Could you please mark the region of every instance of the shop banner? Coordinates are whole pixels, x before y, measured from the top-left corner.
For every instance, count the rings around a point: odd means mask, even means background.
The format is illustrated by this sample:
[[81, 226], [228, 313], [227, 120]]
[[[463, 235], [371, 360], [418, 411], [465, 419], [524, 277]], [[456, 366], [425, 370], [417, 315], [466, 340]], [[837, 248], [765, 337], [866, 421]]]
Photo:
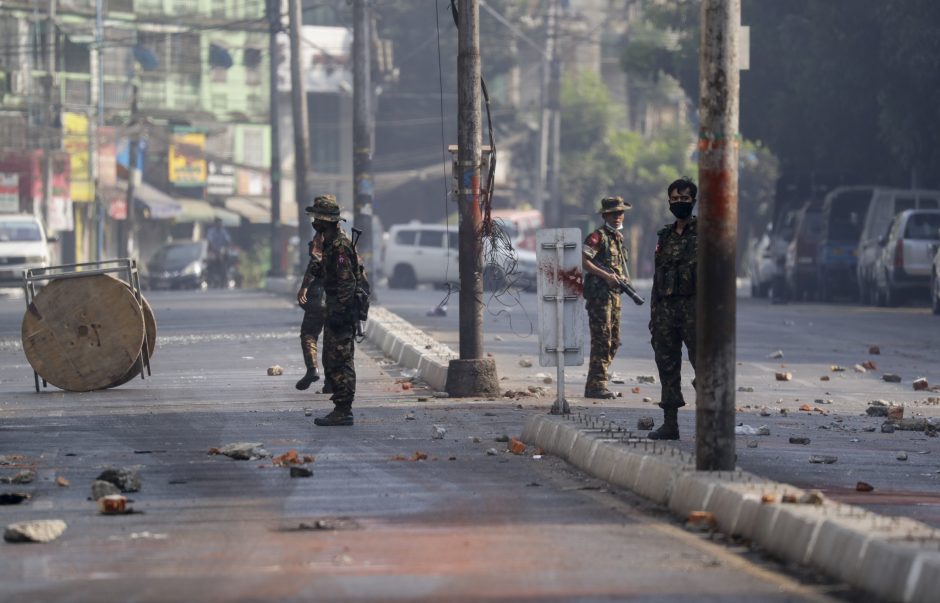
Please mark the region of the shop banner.
[[168, 161], [169, 169], [169, 181], [178, 187], [205, 187], [207, 180], [207, 166], [205, 156], [205, 149], [206, 135], [204, 131], [192, 128], [185, 128], [179, 127], [174, 129], [171, 138]]
[[94, 187], [91, 178], [91, 167], [89, 155], [89, 120], [87, 114], [64, 112], [63, 117], [63, 147], [70, 157], [71, 197], [74, 202], [94, 202]]

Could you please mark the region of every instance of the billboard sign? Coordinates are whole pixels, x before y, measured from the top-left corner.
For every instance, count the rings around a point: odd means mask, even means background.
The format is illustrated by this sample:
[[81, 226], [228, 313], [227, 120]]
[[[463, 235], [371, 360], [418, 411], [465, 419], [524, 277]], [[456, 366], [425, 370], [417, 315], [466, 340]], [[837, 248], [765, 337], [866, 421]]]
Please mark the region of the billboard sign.
[[207, 182], [207, 163], [205, 157], [205, 150], [206, 136], [205, 131], [193, 128], [179, 127], [174, 129], [170, 140], [168, 161], [169, 169], [169, 181], [178, 187], [205, 187]]

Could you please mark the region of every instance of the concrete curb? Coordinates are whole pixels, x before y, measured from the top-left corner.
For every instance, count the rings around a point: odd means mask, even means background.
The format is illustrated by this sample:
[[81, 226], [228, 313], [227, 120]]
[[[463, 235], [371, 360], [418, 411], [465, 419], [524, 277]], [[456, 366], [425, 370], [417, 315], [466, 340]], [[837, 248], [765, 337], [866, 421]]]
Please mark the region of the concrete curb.
[[417, 370], [417, 376], [437, 391], [446, 390], [447, 374], [450, 360], [459, 356], [447, 346], [439, 343], [426, 333], [392, 312], [380, 307], [371, 307], [365, 331], [367, 339], [382, 350], [390, 358], [402, 366]]
[[[563, 417], [539, 414], [528, 418], [522, 434], [523, 441], [560, 457], [590, 474], [667, 506], [683, 520], [693, 511], [712, 512], [718, 530], [728, 535], [749, 539], [780, 559], [813, 567], [835, 578], [887, 600], [902, 603], [934, 603], [940, 590], [940, 532], [914, 520], [881, 516], [857, 507], [825, 500], [820, 504], [781, 503], [784, 493], [799, 499], [806, 491], [738, 470], [731, 472], [696, 472], [694, 458], [674, 447], [640, 438], [616, 424], [580, 415]], [[763, 502], [765, 495], [774, 497], [772, 502]]]

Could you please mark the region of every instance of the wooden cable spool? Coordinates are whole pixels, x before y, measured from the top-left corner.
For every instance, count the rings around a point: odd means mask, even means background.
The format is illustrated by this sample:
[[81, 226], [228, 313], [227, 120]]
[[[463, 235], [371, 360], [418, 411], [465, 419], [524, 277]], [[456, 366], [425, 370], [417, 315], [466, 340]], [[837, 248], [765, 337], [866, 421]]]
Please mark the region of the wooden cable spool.
[[24, 315], [21, 334], [24, 352], [31, 366], [46, 382], [67, 391], [90, 391], [107, 387], [124, 377], [136, 363], [144, 341], [144, 314], [133, 292], [124, 282], [110, 276], [100, 274], [53, 280], [37, 293]]
[[[153, 310], [148, 301], [141, 294], [143, 313], [147, 339], [148, 358], [152, 360], [155, 351], [157, 328], [155, 317]], [[125, 375], [113, 383], [107, 386], [107, 388], [117, 387], [126, 384], [140, 374], [140, 370], [135, 362]], [[142, 345], [141, 351], [144, 349]]]

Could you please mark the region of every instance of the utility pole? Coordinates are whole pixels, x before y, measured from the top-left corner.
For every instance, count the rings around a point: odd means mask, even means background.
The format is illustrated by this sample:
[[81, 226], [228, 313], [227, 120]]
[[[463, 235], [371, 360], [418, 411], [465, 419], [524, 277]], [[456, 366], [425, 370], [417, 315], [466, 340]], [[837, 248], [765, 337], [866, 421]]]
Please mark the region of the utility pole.
[[313, 202], [309, 195], [308, 182], [309, 161], [308, 157], [309, 141], [309, 134], [305, 82], [301, 71], [300, 44], [302, 32], [302, 17], [301, 0], [289, 0], [289, 6], [291, 65], [291, 91], [295, 164], [295, 195], [298, 211], [298, 225], [301, 244], [300, 248], [299, 269], [303, 271], [309, 258], [306, 243], [311, 237], [311, 228], [305, 210], [306, 204]]
[[736, 325], [736, 260], [739, 126], [739, 79], [738, 45], [742, 0], [703, 0], [701, 9], [699, 166], [700, 196], [698, 249], [696, 378], [697, 386], [696, 421], [696, 457], [698, 470], [733, 470], [735, 465], [735, 445], [734, 422], [735, 411]]
[[45, 105], [42, 130], [44, 134], [41, 138], [43, 151], [43, 218], [48, 226], [50, 205], [53, 195], [53, 153], [58, 147], [58, 137], [53, 128], [55, 109], [58, 105], [58, 100], [55, 96], [56, 86], [56, 66], [55, 62], [56, 54], [56, 0], [48, 0], [47, 6], [45, 64], [46, 76], [43, 81]]
[[553, 0], [549, 5], [545, 20], [546, 34], [542, 59], [541, 88], [541, 108], [538, 153], [539, 151], [537, 180], [536, 187], [536, 209], [542, 212], [548, 222], [546, 196], [550, 134], [551, 120], [549, 97], [549, 91], [551, 87], [551, 74], [554, 52], [555, 38], [552, 34], [556, 17], [557, 2]]
[[371, 67], [371, 0], [354, 0], [353, 9], [354, 32], [353, 49], [354, 84], [353, 89], [354, 115], [353, 120], [354, 150], [353, 154], [354, 188], [353, 222], [355, 227], [363, 232], [357, 249], [363, 258], [366, 269], [370, 274], [374, 272], [374, 256], [372, 248], [372, 225], [374, 189], [372, 171], [372, 149], [373, 129]]
[[549, 36], [552, 41], [551, 46], [548, 93], [549, 130], [548, 151], [547, 179], [549, 214], [549, 225], [561, 228], [563, 219], [562, 202], [559, 185], [560, 181], [560, 142], [561, 108], [560, 98], [561, 80], [561, 65], [558, 46], [559, 32], [559, 0], [553, 0], [551, 8], [552, 14], [550, 31]]
[[273, 277], [283, 277], [282, 261], [279, 231], [281, 220], [281, 165], [278, 90], [278, 65], [279, 53], [277, 37], [281, 30], [281, 0], [267, 0], [267, 14], [269, 22], [269, 110], [271, 157], [270, 174], [271, 204], [270, 253], [271, 263], [269, 275]]
[[129, 158], [128, 165], [128, 180], [126, 194], [126, 235], [124, 239], [126, 258], [135, 258], [138, 241], [134, 208], [134, 200], [139, 173], [137, 168], [139, 160], [138, 156], [140, 141], [140, 130], [141, 126], [139, 116], [138, 86], [135, 80], [132, 84], [131, 91], [130, 122], [130, 137], [128, 151]]
[[459, 211], [459, 359], [449, 361], [446, 389], [451, 396], [456, 397], [494, 394], [499, 391], [495, 362], [492, 358], [484, 358], [482, 336], [483, 300], [482, 266], [482, 219], [480, 201], [481, 185], [480, 181], [482, 145], [481, 90], [481, 67], [479, 47], [479, 0], [459, 0], [458, 37], [458, 113], [457, 192]]
[[96, 0], [95, 7], [95, 43], [96, 48], [92, 68], [91, 97], [97, 109], [96, 118], [88, 120], [92, 130], [90, 138], [89, 150], [92, 170], [92, 180], [95, 198], [94, 207], [96, 228], [95, 245], [95, 261], [103, 260], [104, 218], [105, 214], [98, 184], [99, 172], [99, 157], [100, 147], [98, 137], [100, 128], [103, 124], [104, 109], [103, 74], [103, 0]]

